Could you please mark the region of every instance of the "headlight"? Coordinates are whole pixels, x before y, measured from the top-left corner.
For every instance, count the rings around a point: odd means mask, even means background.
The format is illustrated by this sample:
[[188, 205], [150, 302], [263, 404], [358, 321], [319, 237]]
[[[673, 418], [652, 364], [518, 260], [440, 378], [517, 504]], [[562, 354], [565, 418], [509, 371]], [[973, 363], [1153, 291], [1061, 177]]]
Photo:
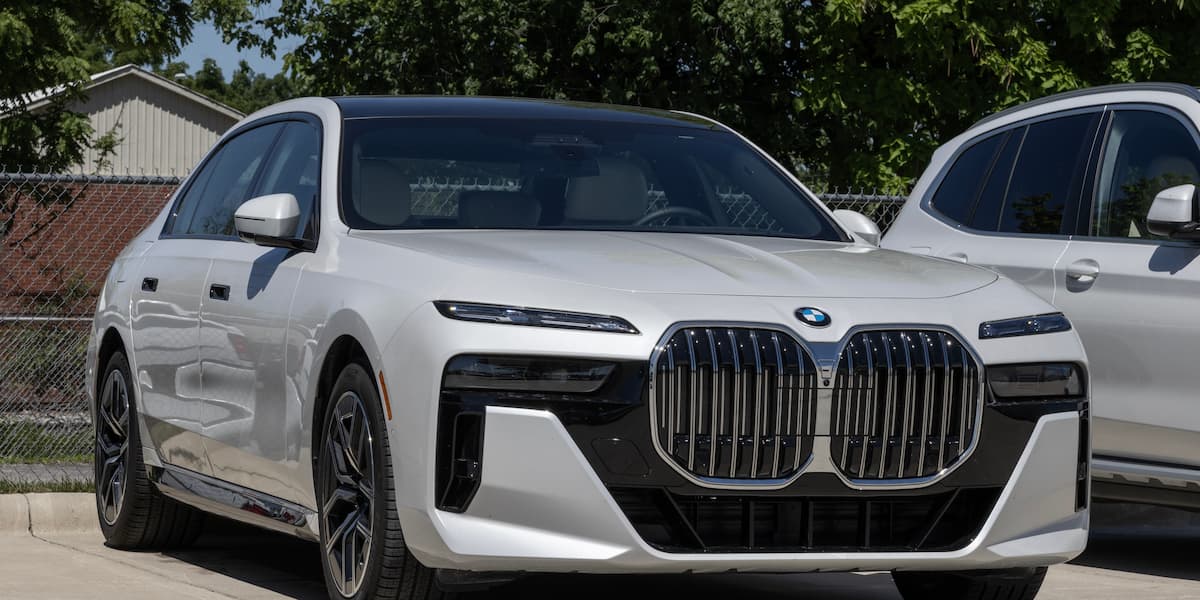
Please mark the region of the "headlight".
[[1084, 396], [1084, 378], [1079, 367], [1071, 363], [1048, 363], [1042, 364], [999, 365], [987, 367], [987, 378], [993, 394], [998, 400], [1008, 400], [1042, 398], [1047, 399], [1075, 398]]
[[435, 301], [434, 304], [442, 315], [452, 319], [490, 323], [557, 328], [636, 334], [640, 332], [631, 324], [622, 318], [611, 316], [521, 307], [447, 301]]
[[980, 325], [979, 332], [979, 338], [985, 339], [1032, 335], [1066, 331], [1072, 328], [1068, 319], [1061, 313], [1051, 313], [1039, 315], [985, 322]]
[[616, 364], [599, 361], [555, 358], [463, 355], [453, 358], [445, 369], [443, 388], [449, 390], [483, 390], [573, 394], [590, 394], [600, 389], [615, 369]]

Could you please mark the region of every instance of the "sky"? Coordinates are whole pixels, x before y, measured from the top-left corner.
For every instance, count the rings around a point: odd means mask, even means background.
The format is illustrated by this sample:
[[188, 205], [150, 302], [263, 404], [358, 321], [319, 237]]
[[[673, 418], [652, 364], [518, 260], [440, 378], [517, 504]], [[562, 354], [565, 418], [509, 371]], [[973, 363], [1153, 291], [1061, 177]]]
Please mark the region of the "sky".
[[[282, 70], [282, 56], [296, 44], [287, 40], [277, 43], [277, 57], [273, 59], [261, 55], [257, 49], [238, 50], [235, 44], [225, 44], [213, 25], [208, 22], [195, 23], [192, 41], [182, 49], [179, 56], [170, 60], [174, 62], [186, 62], [189, 66], [188, 72], [194, 72], [202, 65], [204, 58], [213, 58], [221, 68], [227, 78], [232, 74], [241, 60], [246, 60], [255, 72], [271, 76]], [[278, 1], [258, 9], [257, 17], [273, 16], [278, 10]]]

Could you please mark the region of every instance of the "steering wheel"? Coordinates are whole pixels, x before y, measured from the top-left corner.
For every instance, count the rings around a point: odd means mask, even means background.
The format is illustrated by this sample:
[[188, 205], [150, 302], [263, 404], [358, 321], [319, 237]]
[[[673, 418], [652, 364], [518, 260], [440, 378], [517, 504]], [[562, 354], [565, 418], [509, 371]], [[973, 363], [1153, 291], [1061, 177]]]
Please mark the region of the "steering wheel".
[[633, 223], [633, 226], [638, 227], [646, 225], [656, 220], [668, 217], [675, 216], [686, 217], [698, 221], [703, 225], [714, 226], [715, 222], [711, 217], [697, 210], [691, 208], [679, 206], [668, 206], [645, 215]]

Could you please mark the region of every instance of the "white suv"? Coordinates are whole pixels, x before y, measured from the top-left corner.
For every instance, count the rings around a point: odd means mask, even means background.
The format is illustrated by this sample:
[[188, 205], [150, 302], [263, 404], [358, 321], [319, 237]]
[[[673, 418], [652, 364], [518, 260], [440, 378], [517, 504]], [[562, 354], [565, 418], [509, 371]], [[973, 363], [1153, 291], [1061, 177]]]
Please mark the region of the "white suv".
[[1200, 183], [1200, 93], [1194, 86], [1149, 83], [1100, 87], [1048, 97], [989, 116], [938, 149], [882, 246], [990, 267], [1024, 284], [1068, 315], [1085, 344], [1092, 366], [1094, 410], [1094, 496], [1101, 498], [1198, 508], [1200, 501], [1200, 379], [1195, 352], [1200, 333], [1196, 312], [1200, 305], [1200, 217], [1195, 184]]

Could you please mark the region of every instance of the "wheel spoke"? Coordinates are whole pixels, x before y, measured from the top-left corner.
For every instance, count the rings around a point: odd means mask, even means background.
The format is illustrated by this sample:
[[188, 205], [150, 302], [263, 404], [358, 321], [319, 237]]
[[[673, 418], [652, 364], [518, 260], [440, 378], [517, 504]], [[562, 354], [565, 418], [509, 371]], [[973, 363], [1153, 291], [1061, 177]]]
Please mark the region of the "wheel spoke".
[[131, 407], [128, 388], [122, 371], [115, 369], [108, 373], [97, 403], [96, 448], [96, 479], [98, 502], [103, 520], [113, 526], [120, 514], [125, 497], [126, 474], [125, 461], [129, 448], [128, 434], [130, 425]]
[[375, 492], [375, 470], [371, 422], [361, 397], [350, 391], [337, 398], [327, 425], [320, 472], [321, 508], [321, 522], [324, 535], [324, 555], [331, 581], [344, 596], [354, 596], [363, 584], [373, 546], [372, 521]]

